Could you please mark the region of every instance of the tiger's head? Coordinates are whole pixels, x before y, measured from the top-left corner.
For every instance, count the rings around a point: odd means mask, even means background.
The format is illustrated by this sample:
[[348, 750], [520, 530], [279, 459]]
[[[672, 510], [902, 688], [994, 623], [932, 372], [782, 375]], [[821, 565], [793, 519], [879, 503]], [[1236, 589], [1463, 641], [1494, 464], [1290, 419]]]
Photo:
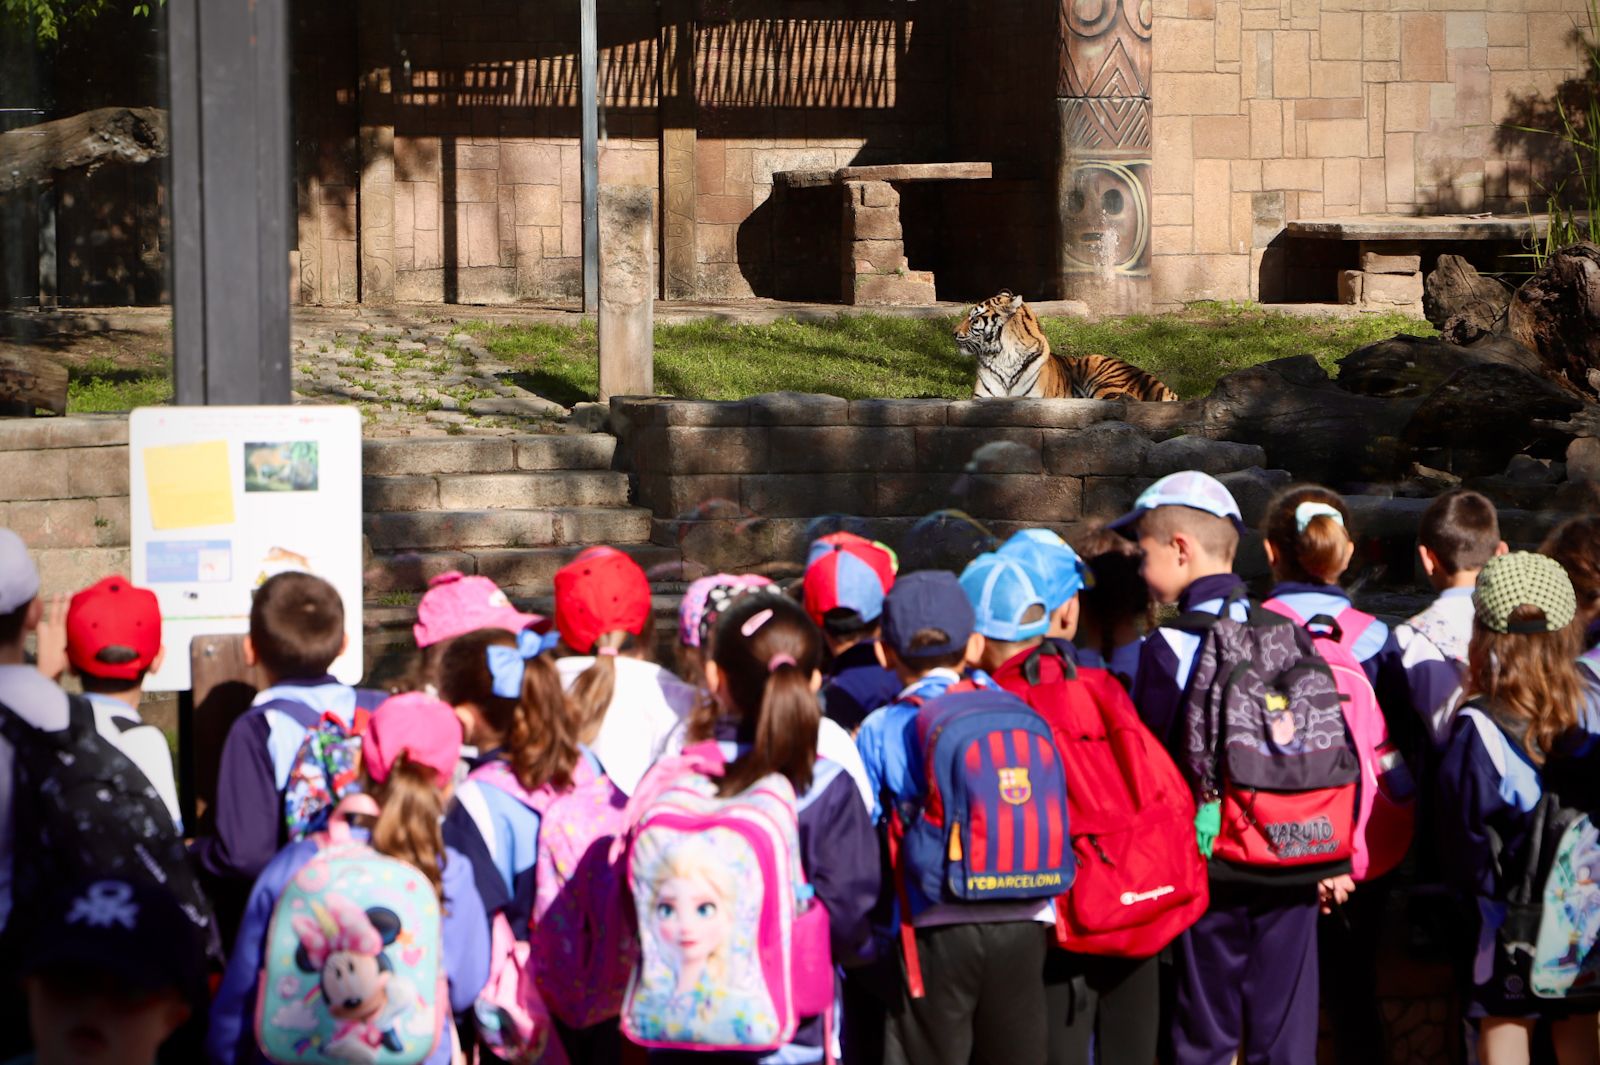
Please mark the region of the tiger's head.
[[959, 351], [977, 361], [977, 377], [974, 389], [974, 398], [1030, 395], [1037, 389], [1041, 357], [1049, 355], [1049, 345], [1034, 315], [1020, 295], [1004, 290], [994, 296], [974, 306], [955, 328], [954, 335]]

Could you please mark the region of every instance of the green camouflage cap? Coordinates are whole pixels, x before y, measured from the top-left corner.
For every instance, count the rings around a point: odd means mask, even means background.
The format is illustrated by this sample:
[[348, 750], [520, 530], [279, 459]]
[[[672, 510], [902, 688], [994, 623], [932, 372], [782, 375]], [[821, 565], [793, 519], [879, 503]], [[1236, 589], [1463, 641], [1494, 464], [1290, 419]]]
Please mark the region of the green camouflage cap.
[[[1518, 551], [1492, 558], [1479, 575], [1473, 597], [1477, 620], [1494, 632], [1523, 634], [1559, 631], [1571, 623], [1576, 613], [1576, 597], [1566, 570], [1555, 560], [1539, 554]], [[1509, 617], [1521, 606], [1536, 607], [1544, 613], [1544, 619], [1512, 623]]]

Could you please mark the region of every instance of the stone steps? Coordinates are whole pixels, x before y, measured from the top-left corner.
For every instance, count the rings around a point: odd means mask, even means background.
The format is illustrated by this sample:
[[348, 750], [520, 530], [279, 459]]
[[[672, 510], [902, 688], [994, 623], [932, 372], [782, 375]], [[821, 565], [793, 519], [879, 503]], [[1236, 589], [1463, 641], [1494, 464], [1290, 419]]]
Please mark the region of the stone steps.
[[[489, 548], [462, 550], [411, 550], [374, 554], [366, 567], [363, 580], [369, 596], [387, 596], [397, 593], [421, 593], [434, 576], [452, 570], [490, 577], [515, 599], [536, 599], [551, 595], [553, 575], [588, 544], [569, 545], [525, 548]], [[679, 549], [644, 543], [617, 542], [607, 541], [632, 557], [657, 581], [675, 581], [680, 577], [681, 555]]]
[[615, 438], [605, 434], [532, 435], [499, 437], [451, 437], [366, 440], [363, 450], [363, 474], [369, 478], [413, 475], [490, 474], [514, 471], [609, 470], [616, 445]]
[[373, 551], [416, 549], [518, 548], [620, 542], [643, 542], [650, 539], [651, 514], [642, 508], [622, 507], [546, 507], [538, 509], [478, 509], [377, 513], [364, 515], [363, 526]]

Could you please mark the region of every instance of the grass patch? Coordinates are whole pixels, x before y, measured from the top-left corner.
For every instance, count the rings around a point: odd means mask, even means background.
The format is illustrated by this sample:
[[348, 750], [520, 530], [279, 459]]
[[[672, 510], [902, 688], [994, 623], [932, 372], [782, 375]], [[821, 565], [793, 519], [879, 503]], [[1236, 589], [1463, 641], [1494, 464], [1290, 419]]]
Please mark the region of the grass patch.
[[90, 413], [130, 411], [137, 407], [170, 403], [173, 396], [173, 385], [170, 366], [164, 357], [154, 356], [130, 365], [128, 361], [98, 356], [68, 367], [68, 413]]
[[[731, 399], [778, 390], [825, 393], [848, 398], [958, 398], [970, 395], [974, 367], [957, 352], [951, 335], [956, 318], [910, 319], [866, 314], [806, 324], [785, 319], [771, 325], [742, 325], [711, 320], [656, 327], [656, 392], [690, 398]], [[1272, 359], [1307, 353], [1331, 370], [1337, 359], [1362, 345], [1400, 332], [1433, 335], [1428, 323], [1399, 313], [1350, 317], [1285, 315], [1250, 305], [1200, 303], [1181, 312], [1087, 323], [1076, 319], [1047, 318], [1042, 321], [1054, 349], [1065, 354], [1110, 353], [1154, 373], [1186, 398], [1205, 394], [1222, 374]], [[475, 322], [460, 325], [514, 372], [504, 376], [521, 387], [566, 405], [596, 397], [598, 378], [595, 326], [567, 326], [544, 323], [516, 326]]]

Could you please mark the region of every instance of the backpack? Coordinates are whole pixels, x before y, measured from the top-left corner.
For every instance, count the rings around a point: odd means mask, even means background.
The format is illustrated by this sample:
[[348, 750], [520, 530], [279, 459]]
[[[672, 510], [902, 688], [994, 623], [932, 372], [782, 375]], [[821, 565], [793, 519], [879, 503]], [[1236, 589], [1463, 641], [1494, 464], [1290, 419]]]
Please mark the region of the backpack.
[[489, 979], [475, 1001], [473, 1008], [478, 1044], [485, 1059], [517, 1065], [567, 1065], [568, 1060], [557, 1031], [535, 983], [531, 963], [530, 943], [516, 938], [505, 916], [496, 912], [491, 922], [491, 962]]
[[535, 861], [535, 896], [530, 929], [530, 963], [542, 998], [553, 1014], [572, 1028], [585, 1028], [618, 1015], [634, 959], [635, 944], [628, 925], [621, 864], [610, 855], [615, 841], [624, 834], [626, 799], [587, 751], [574, 768], [571, 788], [561, 791], [545, 786], [530, 792], [522, 787], [507, 764], [496, 760], [474, 770], [468, 777], [506, 792], [540, 815]]
[[432, 885], [420, 871], [351, 837], [346, 819], [351, 813], [377, 814], [377, 805], [361, 794], [346, 798], [330, 817], [327, 832], [314, 837], [320, 849], [285, 886], [273, 909], [264, 949], [255, 1016], [255, 1037], [265, 1057], [279, 1065], [360, 1061], [381, 1065], [415, 1065], [426, 1060], [441, 1040], [451, 1019], [447, 980], [442, 957], [441, 909]]
[[1376, 619], [1350, 606], [1332, 618], [1322, 614], [1307, 620], [1282, 601], [1274, 598], [1263, 604], [1263, 608], [1282, 615], [1311, 634], [1315, 647], [1332, 672], [1361, 769], [1351, 873], [1360, 882], [1381, 876], [1398, 866], [1410, 848], [1416, 821], [1416, 787], [1402, 754], [1390, 738], [1388, 726], [1369, 679], [1353, 652], [1356, 640]]
[[718, 798], [713, 777], [722, 773], [722, 757], [716, 744], [698, 744], [651, 772], [629, 805], [631, 830], [626, 849], [627, 876], [639, 930], [639, 960], [630, 980], [622, 1014], [622, 1031], [632, 1042], [654, 1048], [768, 1051], [790, 1042], [802, 1017], [828, 1014], [834, 994], [827, 910], [816, 901], [801, 865], [796, 795], [786, 777], [770, 774], [735, 796]]
[[284, 796], [284, 817], [288, 841], [293, 842], [325, 829], [331, 812], [341, 800], [361, 788], [361, 740], [371, 713], [358, 705], [350, 722], [334, 712], [325, 710], [315, 725], [308, 730], [290, 766]]
[[1199, 802], [1220, 801], [1221, 826], [1212, 851], [1212, 875], [1226, 878], [1269, 879], [1276, 883], [1308, 883], [1349, 871], [1354, 848], [1359, 762], [1345, 722], [1340, 696], [1330, 667], [1318, 653], [1309, 633], [1281, 615], [1252, 604], [1244, 622], [1230, 616], [1212, 617], [1203, 632], [1179, 715], [1184, 725], [1183, 767], [1196, 786]]
[[1206, 865], [1195, 843], [1193, 797], [1174, 762], [1140, 719], [1117, 677], [1101, 669], [1078, 668], [1053, 644], [1047, 642], [1017, 666], [1004, 668], [993, 677], [1002, 687], [1022, 698], [1049, 723], [1069, 782], [1067, 810], [1077, 874], [1071, 890], [1057, 898], [1057, 940], [1061, 948], [1078, 953], [1137, 958], [1152, 957], [1198, 919], [1210, 901]]
[[[1491, 825], [1489, 831], [1499, 883], [1510, 886], [1504, 903], [1505, 919], [1496, 932], [1495, 976], [1510, 991], [1530, 991], [1536, 997], [1593, 1005], [1600, 1002], [1600, 826], [1600, 791], [1593, 759], [1566, 760], [1551, 756], [1540, 773], [1541, 798], [1532, 811], [1525, 842], [1518, 854], [1508, 856], [1505, 843]], [[1474, 700], [1459, 712], [1488, 721], [1508, 757], [1529, 761], [1520, 741], [1480, 700]]]
[[15, 826], [11, 853], [13, 911], [6, 928], [27, 929], [44, 898], [69, 884], [108, 877], [161, 886], [175, 898], [213, 962], [222, 959], [220, 936], [212, 909], [169, 810], [141, 769], [118, 747], [98, 732], [92, 704], [80, 695], [68, 696], [68, 727], [57, 731], [40, 730], [0, 703], [0, 734], [13, 746], [12, 811]]
[[920, 812], [901, 828], [898, 856], [926, 899], [935, 902], [975, 902], [1055, 898], [1072, 885], [1075, 865], [1069, 838], [1067, 786], [1061, 758], [1048, 723], [1028, 705], [1004, 690], [952, 690], [919, 706], [912, 754], [922, 765], [926, 790]]

